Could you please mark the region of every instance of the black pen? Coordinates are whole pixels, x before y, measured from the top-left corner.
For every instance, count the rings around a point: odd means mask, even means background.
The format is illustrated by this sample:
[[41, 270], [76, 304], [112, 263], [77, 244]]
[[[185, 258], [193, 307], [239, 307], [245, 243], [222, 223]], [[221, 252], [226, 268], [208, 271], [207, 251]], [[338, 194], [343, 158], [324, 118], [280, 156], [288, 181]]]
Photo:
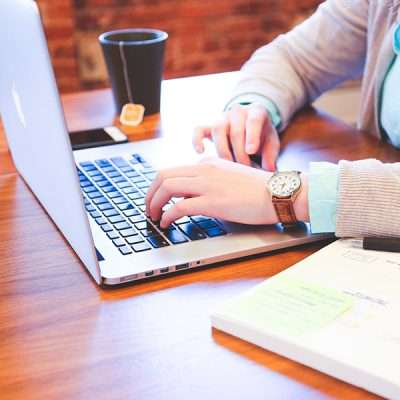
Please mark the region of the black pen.
[[400, 238], [388, 237], [364, 237], [363, 240], [363, 249], [382, 251], [395, 252], [400, 252]]

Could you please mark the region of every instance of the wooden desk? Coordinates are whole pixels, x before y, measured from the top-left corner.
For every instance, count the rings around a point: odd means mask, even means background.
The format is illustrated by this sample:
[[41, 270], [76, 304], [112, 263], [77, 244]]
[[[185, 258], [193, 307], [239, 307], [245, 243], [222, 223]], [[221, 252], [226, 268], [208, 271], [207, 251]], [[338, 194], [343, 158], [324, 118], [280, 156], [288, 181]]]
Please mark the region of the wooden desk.
[[[215, 305], [281, 271], [315, 251], [322, 244], [314, 244], [175, 277], [111, 290], [100, 289], [91, 280], [75, 255], [14, 170], [3, 139], [0, 143], [0, 399], [175, 399], [301, 399], [352, 398], [373, 399], [378, 397], [210, 328], [209, 314]], [[378, 142], [327, 116], [308, 110], [299, 115], [284, 136], [280, 167], [306, 168], [309, 160], [332, 160], [372, 156], [392, 161], [399, 160], [399, 153], [390, 147]], [[171, 139], [189, 142], [194, 123], [219, 109], [236, 78], [234, 74], [165, 81], [162, 115], [148, 118], [142, 127], [131, 131], [131, 138], [164, 135]], [[67, 96], [63, 98], [69, 126], [75, 129], [109, 124], [113, 117], [110, 94], [108, 90]]]

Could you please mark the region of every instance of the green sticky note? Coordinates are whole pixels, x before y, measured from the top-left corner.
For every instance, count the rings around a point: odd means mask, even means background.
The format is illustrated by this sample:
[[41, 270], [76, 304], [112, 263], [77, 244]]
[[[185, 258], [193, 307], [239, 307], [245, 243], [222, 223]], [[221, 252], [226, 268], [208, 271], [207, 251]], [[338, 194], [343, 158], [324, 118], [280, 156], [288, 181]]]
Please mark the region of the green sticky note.
[[309, 283], [282, 275], [279, 275], [266, 281], [232, 302], [223, 310], [232, 318], [261, 331], [271, 331], [271, 333], [297, 336], [323, 328], [352, 307], [354, 298], [337, 290]]

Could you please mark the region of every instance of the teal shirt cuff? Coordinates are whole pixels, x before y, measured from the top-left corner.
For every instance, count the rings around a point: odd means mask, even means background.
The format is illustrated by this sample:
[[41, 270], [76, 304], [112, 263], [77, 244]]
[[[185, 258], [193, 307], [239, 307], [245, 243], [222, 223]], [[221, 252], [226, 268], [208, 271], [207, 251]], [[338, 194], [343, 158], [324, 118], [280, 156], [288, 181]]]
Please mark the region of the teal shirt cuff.
[[308, 195], [311, 230], [314, 233], [335, 232], [336, 226], [336, 219], [337, 201], [339, 178], [339, 169], [338, 165], [326, 162], [315, 162], [310, 163], [309, 184], [309, 191]]
[[234, 104], [249, 105], [253, 103], [258, 103], [265, 107], [268, 113], [273, 126], [277, 129], [279, 129], [281, 122], [281, 116], [278, 108], [273, 101], [266, 97], [257, 93], [248, 93], [235, 97], [232, 101], [228, 103], [224, 110], [230, 109]]

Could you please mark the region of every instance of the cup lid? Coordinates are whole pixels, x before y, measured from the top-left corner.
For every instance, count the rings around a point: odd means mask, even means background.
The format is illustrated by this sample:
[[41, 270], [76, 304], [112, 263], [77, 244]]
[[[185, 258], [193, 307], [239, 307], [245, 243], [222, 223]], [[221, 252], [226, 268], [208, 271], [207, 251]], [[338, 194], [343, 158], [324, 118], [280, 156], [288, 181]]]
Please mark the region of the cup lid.
[[143, 28], [132, 28], [130, 29], [123, 29], [110, 31], [102, 33], [99, 37], [99, 41], [103, 44], [114, 44], [118, 45], [121, 42], [131, 45], [139, 45], [156, 43], [164, 41], [168, 38], [168, 34], [163, 31], [155, 29]]

